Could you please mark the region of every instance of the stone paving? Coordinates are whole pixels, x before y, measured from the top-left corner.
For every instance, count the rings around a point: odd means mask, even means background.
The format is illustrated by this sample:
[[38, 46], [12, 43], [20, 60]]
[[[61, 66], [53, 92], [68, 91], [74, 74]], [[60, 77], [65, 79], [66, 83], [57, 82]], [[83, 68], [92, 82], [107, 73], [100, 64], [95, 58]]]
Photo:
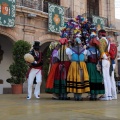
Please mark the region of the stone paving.
[[91, 101], [84, 99], [86, 100], [80, 101], [74, 101], [73, 99], [64, 101], [62, 100], [53, 100], [51, 99], [52, 95], [50, 94], [41, 94], [41, 98], [39, 99], [37, 99], [34, 97], [33, 96], [31, 100], [27, 100], [26, 98], [26, 94], [17, 95], [15, 94], [2, 94], [4, 95], [0, 95], [0, 120], [120, 120], [120, 94], [118, 94], [118, 100], [106, 101]]

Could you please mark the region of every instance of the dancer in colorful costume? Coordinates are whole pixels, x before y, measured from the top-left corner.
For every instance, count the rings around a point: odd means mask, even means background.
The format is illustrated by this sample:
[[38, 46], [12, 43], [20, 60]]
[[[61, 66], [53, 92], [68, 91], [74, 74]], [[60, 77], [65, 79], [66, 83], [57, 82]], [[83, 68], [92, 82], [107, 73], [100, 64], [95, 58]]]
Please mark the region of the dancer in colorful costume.
[[67, 38], [61, 38], [59, 41], [61, 45], [61, 46], [58, 52], [60, 60], [59, 65], [56, 70], [55, 80], [54, 81], [54, 92], [55, 94], [59, 94], [59, 99], [63, 100], [67, 100], [71, 98], [67, 97], [66, 84], [67, 75], [70, 64], [71, 63], [69, 59], [67, 53], [66, 55], [66, 50], [71, 48], [69, 48], [69, 44]]
[[82, 100], [82, 96], [81, 98], [82, 93], [88, 92], [90, 91], [89, 84], [89, 77], [87, 69], [86, 64], [84, 61], [85, 54], [87, 53], [85, 45], [83, 48], [83, 46], [80, 39], [78, 38], [74, 39], [76, 40], [74, 47], [73, 46], [70, 50], [66, 51], [67, 55], [69, 55], [70, 56], [71, 54], [71, 64], [69, 68], [68, 74], [67, 77], [67, 92], [72, 93], [74, 93], [74, 99], [77, 100]]
[[110, 50], [109, 51], [111, 63], [111, 67], [110, 71], [111, 75], [110, 73], [111, 86], [112, 98], [113, 99], [117, 99], [117, 92], [116, 89], [117, 91], [116, 86], [114, 75], [114, 72], [116, 64], [115, 65], [115, 60], [117, 53], [117, 47], [112, 36], [108, 36], [107, 38], [110, 43]]
[[90, 88], [90, 100], [97, 100], [97, 95], [100, 94], [104, 94], [104, 86], [102, 82], [103, 82], [103, 77], [101, 71], [98, 71], [97, 66], [96, 68], [97, 64], [100, 64], [99, 61], [100, 63], [99, 59], [100, 55], [99, 57], [99, 52], [97, 48], [98, 48], [99, 42], [97, 39], [97, 36], [93, 31], [90, 37], [89, 46], [90, 47], [86, 50], [88, 51], [87, 54], [88, 58], [87, 63], [87, 67], [89, 76]]
[[110, 75], [109, 71], [110, 67], [110, 58], [109, 53], [110, 45], [107, 39], [106, 38], [106, 31], [104, 30], [99, 30], [98, 33], [98, 35], [100, 39], [99, 41], [100, 41], [99, 47], [100, 55], [102, 62], [102, 70], [104, 85], [105, 91], [105, 95], [102, 99], [101, 97], [100, 100], [112, 100], [111, 88]]
[[[54, 84], [55, 76], [57, 76], [56, 73], [57, 68], [59, 65], [60, 59], [58, 53], [58, 49], [59, 51], [60, 46], [58, 42], [54, 42], [54, 48], [52, 52], [52, 63], [48, 77], [46, 83], [46, 92], [49, 93], [54, 93]], [[53, 98], [58, 99], [59, 98], [58, 94], [53, 94]]]
[[36, 83], [35, 87], [34, 94], [36, 98], [40, 98], [40, 88], [42, 81], [42, 73], [41, 73], [43, 62], [42, 58], [42, 54], [43, 53], [39, 52], [40, 47], [40, 43], [39, 41], [35, 41], [33, 47], [33, 48], [30, 52], [30, 53], [34, 58], [35, 61], [31, 63], [29, 63], [30, 69], [29, 69], [27, 74], [28, 78], [28, 94], [27, 99], [31, 99], [32, 95], [32, 87], [34, 79], [36, 78]]

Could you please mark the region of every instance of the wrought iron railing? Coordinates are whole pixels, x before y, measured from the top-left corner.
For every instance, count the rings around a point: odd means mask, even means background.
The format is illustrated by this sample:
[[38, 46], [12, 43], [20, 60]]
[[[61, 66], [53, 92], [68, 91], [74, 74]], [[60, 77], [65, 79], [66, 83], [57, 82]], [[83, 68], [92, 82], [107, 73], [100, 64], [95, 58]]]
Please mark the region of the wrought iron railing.
[[[29, 8], [38, 10], [48, 13], [48, 2], [46, 3], [45, 4], [43, 0], [16, 0], [16, 5], [21, 6], [28, 7]], [[70, 8], [64, 7], [65, 17], [70, 17]]]
[[[86, 13], [82, 14], [82, 16], [86, 18], [91, 22], [93, 22], [92, 14]], [[101, 17], [104, 21], [105, 25], [105, 27], [108, 27], [108, 18], [103, 17], [99, 16], [97, 17]]]

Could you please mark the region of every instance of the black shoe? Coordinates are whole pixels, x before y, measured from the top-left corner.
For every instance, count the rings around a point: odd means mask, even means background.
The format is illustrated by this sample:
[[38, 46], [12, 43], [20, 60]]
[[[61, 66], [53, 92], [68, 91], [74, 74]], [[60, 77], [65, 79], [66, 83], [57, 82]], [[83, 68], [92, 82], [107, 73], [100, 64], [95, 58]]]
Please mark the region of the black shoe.
[[77, 100], [78, 102], [78, 98], [74, 98], [76, 102]]
[[70, 100], [70, 97], [64, 97], [64, 100]]
[[82, 98], [75, 98], [74, 97], [75, 101], [82, 101], [84, 99]]
[[59, 97], [59, 100], [64, 100], [64, 97]]
[[92, 97], [91, 96], [89, 100], [92, 101], [94, 101], [96, 99]]
[[67, 97], [66, 100], [70, 100], [70, 97]]
[[98, 99], [98, 98], [94, 98], [96, 102]]
[[79, 98], [79, 101], [83, 101], [83, 98]]

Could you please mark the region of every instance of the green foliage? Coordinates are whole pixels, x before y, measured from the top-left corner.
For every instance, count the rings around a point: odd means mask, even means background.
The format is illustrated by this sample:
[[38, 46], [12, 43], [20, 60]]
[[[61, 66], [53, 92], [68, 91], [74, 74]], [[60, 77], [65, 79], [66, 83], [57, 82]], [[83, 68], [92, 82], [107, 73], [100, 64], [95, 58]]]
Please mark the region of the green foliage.
[[46, 53], [44, 57], [44, 63], [45, 63], [43, 67], [44, 73], [44, 79], [46, 80], [48, 76], [48, 73], [50, 60], [51, 53], [52, 51], [51, 52], [49, 48], [48, 48]]
[[12, 50], [13, 56], [13, 58], [14, 62], [9, 66], [9, 70], [8, 71], [10, 72], [11, 78], [9, 78], [6, 80], [8, 83], [15, 84], [19, 84], [24, 83], [26, 75], [27, 69], [28, 71], [28, 66], [25, 61], [24, 59], [24, 55], [29, 52], [29, 51], [31, 47], [30, 43], [29, 43], [26, 41], [22, 40], [18, 40], [18, 41], [14, 43], [13, 48], [13, 52]]

